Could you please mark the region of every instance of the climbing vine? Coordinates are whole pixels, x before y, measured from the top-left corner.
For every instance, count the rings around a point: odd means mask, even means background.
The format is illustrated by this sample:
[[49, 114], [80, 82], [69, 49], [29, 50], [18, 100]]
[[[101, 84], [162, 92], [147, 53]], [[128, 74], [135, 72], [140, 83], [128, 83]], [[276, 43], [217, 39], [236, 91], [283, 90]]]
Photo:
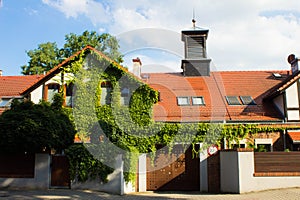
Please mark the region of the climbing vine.
[[[79, 181], [86, 181], [88, 176], [100, 176], [104, 181], [112, 169], [104, 167], [99, 162], [110, 160], [112, 164], [119, 153], [112, 148], [107, 148], [111, 143], [126, 152], [123, 156], [124, 164], [124, 176], [126, 181], [134, 181], [138, 156], [141, 153], [152, 153], [156, 152], [159, 146], [167, 146], [170, 152], [175, 144], [191, 144], [195, 156], [212, 144], [222, 145], [225, 141], [230, 145], [243, 139], [251, 135], [264, 132], [272, 132], [285, 131], [282, 127], [262, 126], [255, 124], [230, 124], [208, 123], [169, 123], [153, 122], [152, 107], [158, 100], [158, 93], [147, 85], [128, 73], [125, 69], [116, 64], [105, 59], [95, 52], [91, 51], [89, 52], [84, 52], [74, 58], [69, 66], [69, 72], [76, 74], [74, 81], [76, 85], [75, 106], [73, 110], [74, 117], [77, 127], [77, 133], [81, 140], [90, 142], [84, 146], [89, 148], [93, 153], [94, 159], [86, 153], [83, 146], [79, 148], [72, 147], [67, 151], [70, 160], [72, 178], [77, 173]], [[101, 82], [110, 81], [112, 89], [110, 94], [111, 100], [110, 104], [101, 104], [101, 95], [102, 93]], [[122, 95], [122, 90], [129, 91], [124, 96], [131, 99], [127, 104], [121, 101]], [[202, 148], [195, 148], [198, 143], [203, 143]], [[85, 155], [88, 159], [84, 159]]]

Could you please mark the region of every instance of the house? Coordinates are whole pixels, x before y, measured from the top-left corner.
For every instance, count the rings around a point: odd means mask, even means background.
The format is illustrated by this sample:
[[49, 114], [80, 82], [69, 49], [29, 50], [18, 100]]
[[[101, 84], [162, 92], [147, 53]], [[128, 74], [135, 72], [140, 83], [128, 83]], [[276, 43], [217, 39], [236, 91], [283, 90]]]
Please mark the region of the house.
[[22, 94], [26, 89], [40, 80], [43, 76], [44, 75], [39, 75], [19, 76], [2, 76], [2, 73], [0, 73], [0, 114], [5, 110], [9, 108], [11, 103], [13, 99], [23, 99], [24, 97]]
[[[298, 68], [298, 60], [292, 53], [288, 59], [292, 70], [239, 71], [212, 71], [210, 67], [211, 59], [207, 57], [206, 42], [209, 30], [194, 26], [189, 30], [183, 30], [181, 39], [184, 43], [185, 53], [181, 63], [182, 73], [141, 73], [142, 61], [138, 58], [133, 59], [133, 75], [121, 66], [116, 64], [123, 72], [135, 76], [136, 82], [142, 82], [159, 92], [159, 99], [153, 108], [153, 117], [156, 122], [173, 123], [215, 123], [225, 125], [236, 125], [245, 124], [256, 125], [263, 128], [281, 128], [280, 131], [267, 131], [249, 135], [249, 137], [239, 141], [231, 141], [225, 137], [222, 146], [217, 148], [226, 149], [233, 146], [229, 142], [235, 142], [237, 146], [247, 148], [250, 143], [256, 147], [262, 147], [268, 151], [283, 151], [287, 149], [294, 151], [299, 150], [300, 138], [300, 105], [299, 84], [300, 72]], [[154, 162], [158, 168], [152, 167], [151, 162], [146, 156], [142, 156], [139, 161], [139, 168], [138, 185], [139, 191], [152, 190], [190, 190], [211, 191], [219, 178], [214, 176], [218, 172], [220, 160], [208, 161], [215, 158], [207, 153], [201, 154], [199, 159], [192, 159], [192, 147], [188, 148], [186, 152], [177, 157], [178, 153], [174, 145], [173, 162], [163, 166], [156, 163], [168, 160], [170, 156], [163, 151], [159, 151]], [[13, 98], [26, 98], [36, 103], [43, 99], [49, 101], [61, 88], [64, 92], [65, 106], [72, 106], [72, 84], [65, 83], [72, 78], [72, 74], [68, 74], [64, 71], [64, 67], [71, 64], [75, 57], [86, 51], [92, 51], [112, 62], [100, 52], [93, 48], [88, 46], [49, 71], [46, 75], [38, 76], [22, 76], [11, 78], [4, 76], [0, 77], [0, 95], [2, 99], [0, 105], [4, 105]], [[102, 90], [101, 97], [101, 104], [110, 103], [111, 86], [109, 81], [104, 81], [101, 85]], [[123, 85], [121, 91], [124, 103], [128, 102], [132, 92], [129, 86]], [[5, 80], [11, 79], [12, 87], [16, 92], [9, 94], [14, 90], [1, 87]]]

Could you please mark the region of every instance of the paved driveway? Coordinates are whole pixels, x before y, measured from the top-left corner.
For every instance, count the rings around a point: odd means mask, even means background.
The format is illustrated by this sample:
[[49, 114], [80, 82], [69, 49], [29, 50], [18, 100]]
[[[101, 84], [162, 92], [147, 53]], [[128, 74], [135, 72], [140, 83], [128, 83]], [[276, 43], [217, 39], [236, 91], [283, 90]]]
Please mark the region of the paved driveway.
[[244, 194], [231, 194], [213, 195], [207, 194], [167, 192], [169, 193], [155, 193], [151, 192], [139, 193], [121, 196], [86, 190], [65, 190], [63, 189], [49, 190], [0, 190], [0, 200], [22, 200], [41, 200], [70, 199], [79, 200], [108, 199], [147, 200], [158, 200], [179, 199], [186, 200], [190, 199], [201, 200], [270, 200], [300, 200], [300, 188], [291, 188], [289, 189], [271, 190], [267, 191], [250, 193]]

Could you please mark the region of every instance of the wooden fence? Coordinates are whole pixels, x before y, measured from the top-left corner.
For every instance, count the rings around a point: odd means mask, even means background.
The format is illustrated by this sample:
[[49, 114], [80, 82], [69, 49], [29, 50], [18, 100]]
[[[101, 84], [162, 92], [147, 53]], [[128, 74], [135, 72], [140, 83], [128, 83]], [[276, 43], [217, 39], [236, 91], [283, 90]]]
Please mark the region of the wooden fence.
[[300, 152], [255, 152], [254, 155], [254, 162], [255, 176], [300, 176]]
[[0, 178], [32, 178], [34, 177], [35, 159], [35, 155], [33, 154], [0, 154]]

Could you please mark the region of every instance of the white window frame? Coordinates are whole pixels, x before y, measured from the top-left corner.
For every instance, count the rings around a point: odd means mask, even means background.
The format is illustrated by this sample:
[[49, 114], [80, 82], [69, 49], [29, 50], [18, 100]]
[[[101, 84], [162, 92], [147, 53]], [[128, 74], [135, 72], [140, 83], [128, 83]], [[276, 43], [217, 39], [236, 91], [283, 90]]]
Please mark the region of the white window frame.
[[[204, 97], [202, 96], [196, 96], [191, 98], [192, 100], [192, 105], [197, 105], [195, 106], [200, 105], [205, 105]], [[198, 103], [193, 100], [196, 100], [197, 102], [197, 99], [201, 99], [201, 103]]]
[[[190, 97], [184, 96], [179, 96], [181, 97], [177, 97], [177, 105], [180, 106], [186, 106], [190, 105]], [[185, 99], [186, 101], [186, 103], [180, 101]]]
[[271, 145], [271, 149], [270, 147], [271, 152], [273, 152], [273, 140], [270, 138], [264, 138], [266, 139], [261, 138], [257, 138], [255, 139], [254, 140], [255, 148], [257, 148], [257, 145]]

